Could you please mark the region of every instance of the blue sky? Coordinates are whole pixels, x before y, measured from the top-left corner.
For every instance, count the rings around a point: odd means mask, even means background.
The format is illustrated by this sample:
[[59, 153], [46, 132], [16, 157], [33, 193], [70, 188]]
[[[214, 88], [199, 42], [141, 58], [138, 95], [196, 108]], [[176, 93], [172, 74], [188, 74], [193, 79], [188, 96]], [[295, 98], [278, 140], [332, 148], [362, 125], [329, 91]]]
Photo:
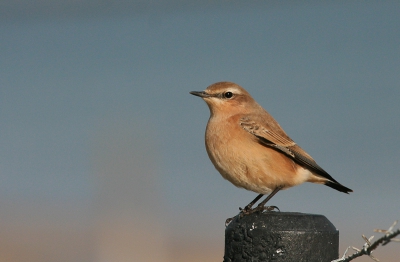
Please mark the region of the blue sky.
[[233, 81], [246, 88], [259, 103], [274, 116], [288, 134], [339, 182], [354, 190], [352, 194], [346, 195], [320, 185], [307, 184], [276, 194], [271, 203], [286, 211], [323, 214], [341, 231], [341, 247], [362, 245], [361, 234], [372, 234], [372, 228], [388, 226], [400, 216], [399, 188], [400, 112], [400, 4], [394, 1], [379, 2], [303, 2], [253, 1], [249, 4], [235, 1], [198, 2], [162, 1], [121, 3], [84, 1], [79, 4], [72, 1], [62, 1], [33, 3], [4, 1], [0, 28], [0, 117], [1, 121], [0, 210], [11, 210], [0, 214], [5, 222], [31, 215], [41, 221], [42, 215], [51, 220], [64, 219], [82, 225], [90, 222], [103, 208], [137, 211], [154, 218], [163, 217], [159, 223], [168, 229], [165, 235], [173, 238], [200, 237], [217, 244], [223, 253], [223, 222], [255, 197], [254, 193], [236, 188], [221, 178], [208, 159], [204, 146], [204, 131], [209, 114], [207, 106], [198, 98], [189, 95], [189, 91], [200, 90], [217, 81]]

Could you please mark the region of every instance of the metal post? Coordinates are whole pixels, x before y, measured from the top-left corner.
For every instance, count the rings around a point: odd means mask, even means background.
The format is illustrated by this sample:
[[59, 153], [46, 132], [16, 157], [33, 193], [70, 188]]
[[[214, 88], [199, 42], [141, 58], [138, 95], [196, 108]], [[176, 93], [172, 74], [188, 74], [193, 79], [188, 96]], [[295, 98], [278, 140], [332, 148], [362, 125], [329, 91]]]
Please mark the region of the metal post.
[[236, 216], [225, 229], [225, 249], [224, 262], [254, 262], [281, 261], [328, 262], [338, 258], [339, 236], [339, 232], [329, 220], [325, 216], [321, 215], [286, 212], [271, 212], [259, 213], [256, 212], [242, 217]]

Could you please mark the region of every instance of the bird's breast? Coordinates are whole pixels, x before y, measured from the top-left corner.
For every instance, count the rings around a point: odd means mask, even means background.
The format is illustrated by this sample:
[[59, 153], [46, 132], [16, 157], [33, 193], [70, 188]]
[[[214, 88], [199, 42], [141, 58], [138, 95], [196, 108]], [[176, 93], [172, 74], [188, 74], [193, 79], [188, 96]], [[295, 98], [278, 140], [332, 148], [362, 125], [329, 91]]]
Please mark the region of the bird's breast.
[[300, 182], [297, 173], [298, 166], [289, 158], [273, 149], [262, 145], [257, 142], [257, 138], [243, 129], [239, 123], [239, 119], [231, 118], [225, 119], [211, 118], [207, 125], [205, 139], [206, 149], [210, 159], [221, 175], [236, 186], [244, 188], [262, 194], [268, 194], [275, 188], [279, 186], [290, 187]]

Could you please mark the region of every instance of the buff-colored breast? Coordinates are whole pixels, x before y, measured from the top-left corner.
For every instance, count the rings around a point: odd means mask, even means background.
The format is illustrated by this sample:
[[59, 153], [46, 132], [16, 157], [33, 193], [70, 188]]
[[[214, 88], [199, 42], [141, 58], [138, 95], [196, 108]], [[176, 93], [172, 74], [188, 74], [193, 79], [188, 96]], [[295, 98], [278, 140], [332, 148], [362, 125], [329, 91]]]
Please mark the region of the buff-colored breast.
[[239, 123], [240, 115], [236, 115], [225, 119], [218, 119], [214, 117], [209, 120], [206, 131], [206, 147], [208, 155], [215, 167], [223, 177], [236, 186], [262, 194], [268, 194], [277, 187], [281, 186], [285, 189], [305, 182], [311, 174], [308, 170], [303, 168], [295, 163], [294, 161], [283, 154], [271, 148], [264, 146], [257, 142], [255, 137], [240, 127]]

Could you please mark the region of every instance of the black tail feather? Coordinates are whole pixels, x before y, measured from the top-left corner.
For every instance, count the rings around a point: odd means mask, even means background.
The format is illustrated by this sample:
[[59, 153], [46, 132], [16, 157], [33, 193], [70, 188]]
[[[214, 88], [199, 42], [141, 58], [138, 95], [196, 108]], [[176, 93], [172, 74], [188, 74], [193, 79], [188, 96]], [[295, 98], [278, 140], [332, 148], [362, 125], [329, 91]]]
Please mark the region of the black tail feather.
[[348, 188], [344, 186], [339, 183], [330, 181], [327, 181], [325, 184], [325, 185], [337, 190], [341, 192], [349, 194], [347, 193], [352, 192], [353, 192], [353, 190]]

